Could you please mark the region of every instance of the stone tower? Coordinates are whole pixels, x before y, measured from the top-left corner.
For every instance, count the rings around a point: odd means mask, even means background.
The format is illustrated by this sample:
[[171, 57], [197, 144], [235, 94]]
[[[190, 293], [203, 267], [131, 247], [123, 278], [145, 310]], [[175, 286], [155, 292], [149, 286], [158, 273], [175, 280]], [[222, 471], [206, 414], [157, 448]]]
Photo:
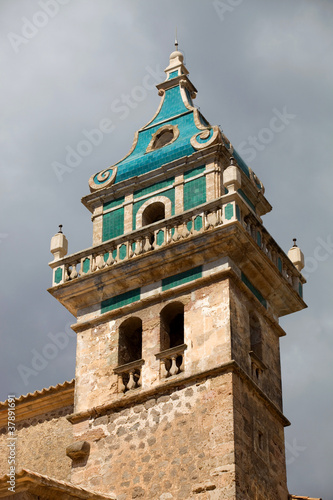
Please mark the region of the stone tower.
[[76, 317], [77, 348], [74, 414], [69, 417], [74, 429], [74, 441], [66, 452], [72, 459], [71, 483], [106, 494], [116, 492], [119, 500], [143, 499], [225, 499], [288, 500], [283, 429], [289, 423], [282, 411], [279, 338], [285, 334], [279, 325], [279, 317], [303, 309], [302, 290], [302, 254], [295, 245], [288, 258], [262, 224], [262, 216], [272, 209], [264, 194], [264, 187], [218, 127], [210, 125], [193, 103], [197, 91], [188, 77], [182, 54], [177, 48], [170, 56], [165, 81], [156, 86], [162, 99], [154, 117], [137, 132], [129, 153], [116, 164], [92, 176], [89, 182], [91, 193], [82, 200], [93, 216], [93, 246], [67, 257], [67, 240], [62, 233], [56, 234], [51, 243], [53, 284], [49, 291]]

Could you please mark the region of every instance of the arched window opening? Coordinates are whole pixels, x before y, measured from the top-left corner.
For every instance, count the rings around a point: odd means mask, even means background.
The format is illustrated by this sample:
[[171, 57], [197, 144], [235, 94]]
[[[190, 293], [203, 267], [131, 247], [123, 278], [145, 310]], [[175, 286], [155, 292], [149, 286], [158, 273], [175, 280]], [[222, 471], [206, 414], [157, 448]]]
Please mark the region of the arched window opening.
[[160, 377], [163, 378], [176, 375], [183, 371], [184, 371], [184, 353], [187, 348], [186, 344], [184, 344], [184, 305], [180, 302], [174, 302], [164, 307], [160, 314], [160, 353], [156, 354], [156, 358], [160, 360]]
[[165, 218], [165, 207], [163, 203], [161, 202], [154, 202], [146, 207], [142, 214], [142, 226], [146, 226], [153, 223], [163, 219]]
[[160, 335], [161, 351], [165, 350], [184, 344], [184, 305], [180, 302], [176, 302], [169, 304], [161, 311], [160, 316], [161, 320], [160, 325]]
[[262, 334], [260, 322], [255, 314], [251, 313], [249, 318], [250, 330], [250, 335], [251, 351], [261, 359], [262, 359]]
[[141, 318], [133, 317], [126, 320], [120, 325], [119, 330], [118, 364], [118, 365], [122, 365], [136, 361], [142, 359], [142, 323]]

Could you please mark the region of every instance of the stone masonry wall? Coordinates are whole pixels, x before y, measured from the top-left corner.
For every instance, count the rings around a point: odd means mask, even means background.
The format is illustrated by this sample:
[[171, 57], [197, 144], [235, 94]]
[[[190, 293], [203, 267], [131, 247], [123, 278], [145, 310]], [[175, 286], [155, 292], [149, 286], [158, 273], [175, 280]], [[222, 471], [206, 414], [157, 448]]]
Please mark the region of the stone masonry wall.
[[236, 475], [237, 492], [236, 499], [241, 500], [247, 499], [266, 500], [288, 500], [284, 445], [284, 428], [282, 423], [268, 408], [253, 390], [251, 392], [251, 384], [241, 379], [238, 375], [233, 374], [233, 389], [235, 408], [235, 439]]
[[118, 399], [118, 376], [112, 371], [118, 364], [118, 354], [119, 328], [122, 323], [131, 317], [141, 318], [142, 322], [142, 357], [145, 363], [142, 369], [142, 390], [149, 389], [160, 384], [159, 372], [161, 364], [155, 355], [161, 351], [160, 338], [160, 329], [161, 325], [160, 314], [163, 308], [172, 302], [179, 301], [184, 304], [184, 341], [187, 346], [185, 353], [185, 375], [188, 376], [217, 366], [231, 360], [230, 329], [229, 289], [229, 280], [225, 279], [217, 283], [204, 284], [200, 285], [193, 283], [193, 290], [173, 290], [162, 298], [156, 297], [150, 304], [134, 305], [132, 311], [124, 316], [121, 309], [117, 312], [112, 320], [78, 333], [75, 393], [75, 411], [79, 412]]
[[[16, 444], [16, 470], [26, 468], [38, 473], [47, 475], [57, 479], [68, 480], [70, 479], [71, 460], [66, 456], [66, 447], [73, 441], [72, 432], [72, 426], [65, 417], [73, 411], [73, 406], [63, 408], [59, 409], [28, 419], [21, 421], [17, 421]], [[8, 447], [7, 449], [8, 439], [7, 428], [0, 429], [0, 476], [8, 474]], [[38, 405], [38, 400], [32, 403]]]
[[[232, 283], [230, 287], [230, 297], [231, 317], [232, 333], [231, 337], [232, 341], [232, 358], [236, 360], [243, 370], [253, 377], [256, 383], [274, 403], [282, 411], [282, 398], [281, 377], [280, 360], [279, 337], [271, 323], [263, 313], [264, 309], [254, 296], [250, 299], [238, 288], [236, 284]], [[249, 353], [251, 349], [250, 337], [249, 314], [254, 311], [260, 322], [262, 337], [262, 360], [267, 368], [260, 372], [259, 378], [255, 377], [251, 370], [251, 359]]]
[[89, 441], [91, 446], [89, 458], [80, 462], [73, 462], [72, 483], [106, 493], [116, 492], [118, 500], [128, 500], [136, 498], [154, 500], [180, 499], [215, 500], [235, 498], [234, 432], [232, 402], [232, 373], [224, 373], [214, 378], [180, 388], [172, 392], [108, 415], [74, 424], [75, 439]]

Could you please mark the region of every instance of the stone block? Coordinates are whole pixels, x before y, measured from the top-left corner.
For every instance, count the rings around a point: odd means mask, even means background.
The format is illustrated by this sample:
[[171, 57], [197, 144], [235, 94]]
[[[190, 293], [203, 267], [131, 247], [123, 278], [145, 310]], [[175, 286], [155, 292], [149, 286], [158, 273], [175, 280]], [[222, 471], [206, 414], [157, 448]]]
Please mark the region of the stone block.
[[69, 445], [66, 449], [66, 455], [72, 459], [73, 460], [78, 460], [84, 458], [88, 456], [90, 451], [90, 444], [86, 441], [79, 441]]

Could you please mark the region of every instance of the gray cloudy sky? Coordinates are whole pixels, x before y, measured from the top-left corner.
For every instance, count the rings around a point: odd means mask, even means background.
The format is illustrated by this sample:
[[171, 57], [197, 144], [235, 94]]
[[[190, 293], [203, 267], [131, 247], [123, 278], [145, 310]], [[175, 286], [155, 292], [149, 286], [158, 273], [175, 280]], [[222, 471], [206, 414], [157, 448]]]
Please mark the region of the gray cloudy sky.
[[[64, 344], [47, 351], [52, 359], [36, 361], [56, 333], [67, 331], [74, 318], [45, 291], [51, 284], [49, 243], [62, 222], [71, 253], [92, 245], [92, 225], [89, 212], [80, 204], [80, 198], [89, 193], [88, 182], [90, 175], [118, 161], [130, 148], [134, 132], [149, 120], [158, 106], [159, 98], [152, 84], [161, 80], [161, 71], [167, 66], [177, 24], [180, 47], [184, 52], [191, 79], [199, 91], [196, 104], [212, 124], [221, 125], [225, 133], [263, 182], [274, 211], [264, 217], [264, 224], [286, 252], [295, 235], [306, 257], [308, 282], [303, 293], [309, 309], [281, 319], [281, 325], [288, 333], [281, 341], [285, 415], [293, 422], [286, 432], [289, 489], [293, 493], [333, 499], [332, 470], [332, 441], [333, 309], [332, 305], [333, 257], [332, 196], [333, 175], [332, 160], [333, 0], [231, 0], [219, 1], [185, 0], [179, 1], [135, 0], [0, 0], [1, 48], [1, 188], [0, 254], [1, 258], [1, 401], [10, 393], [18, 395], [70, 379], [74, 376], [75, 340], [66, 334], [62, 336]], [[66, 153], [76, 149], [89, 131], [98, 127], [103, 117], [112, 121], [112, 131], [103, 135], [103, 141], [76, 159], [76, 167], [66, 161]], [[283, 114], [279, 132], [272, 129], [272, 117]]]

